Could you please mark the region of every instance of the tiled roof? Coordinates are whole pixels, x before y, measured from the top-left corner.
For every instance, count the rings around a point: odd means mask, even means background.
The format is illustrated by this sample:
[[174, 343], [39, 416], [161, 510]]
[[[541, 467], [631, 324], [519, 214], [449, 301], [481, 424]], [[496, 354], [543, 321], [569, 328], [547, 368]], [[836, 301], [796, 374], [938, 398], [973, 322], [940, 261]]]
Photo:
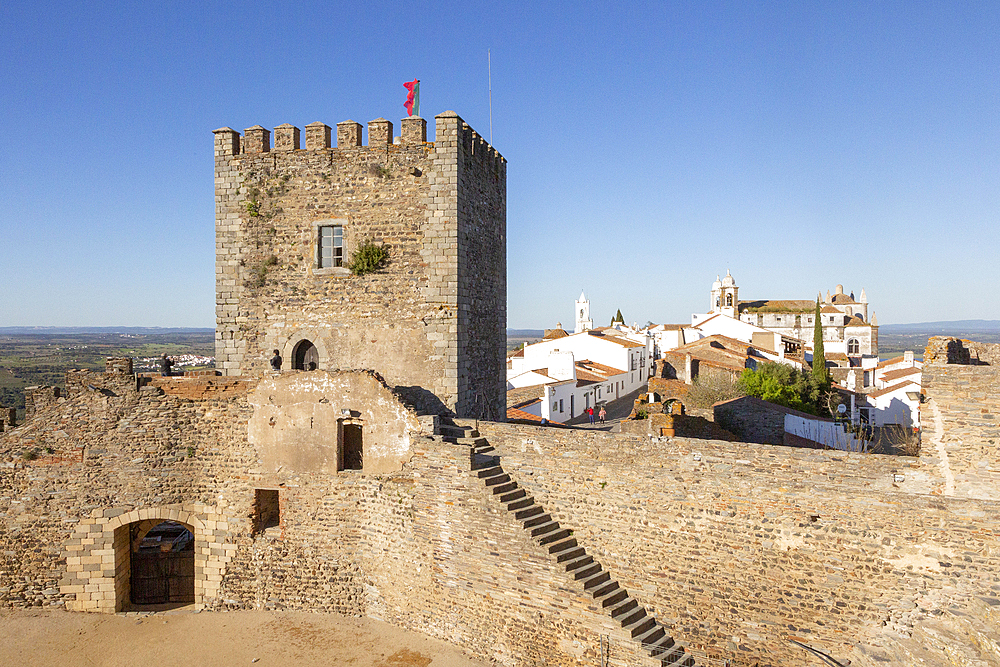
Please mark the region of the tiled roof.
[[852, 327], [860, 326], [865, 327], [870, 327], [871, 325], [860, 318], [861, 317], [854, 316], [848, 321], [847, 326]]
[[836, 304], [852, 304], [856, 303], [851, 297], [850, 295], [844, 294], [836, 294], [832, 296], [832, 302]]
[[629, 348], [645, 347], [644, 343], [640, 343], [621, 337], [592, 330], [587, 332], [591, 336]]
[[507, 358], [516, 358], [524, 356], [524, 351], [523, 347], [507, 353]]
[[872, 392], [866, 395], [872, 398], [876, 398], [896, 391], [908, 385], [912, 384], [918, 387], [919, 385], [913, 381], [907, 380], [883, 389]]
[[576, 361], [576, 365], [578, 369], [582, 367], [609, 376], [623, 374], [627, 371], [589, 360]]
[[922, 372], [922, 368], [912, 367], [908, 367], [887, 372], [882, 375], [881, 379], [884, 381], [890, 381], [910, 375], [915, 374], [919, 374]]
[[537, 399], [544, 394], [544, 384], [537, 384], [524, 387], [509, 389], [507, 392], [507, 408], [523, 404], [524, 402]]
[[904, 363], [904, 359], [903, 355], [898, 357], [895, 357], [888, 360], [879, 362], [876, 366], [876, 368], [882, 368], [899, 363]]
[[[542, 418], [536, 415], [514, 408], [508, 408], [507, 413], [507, 419], [513, 421], [525, 421], [537, 423], [541, 423]], [[559, 422], [551, 420], [547, 423], [557, 425], [562, 424]]]
[[565, 337], [569, 335], [565, 330], [561, 329], [554, 329], [550, 330], [546, 330], [543, 340], [551, 340], [560, 338]]
[[821, 307], [821, 313], [828, 314], [844, 314], [840, 310], [829, 305]]

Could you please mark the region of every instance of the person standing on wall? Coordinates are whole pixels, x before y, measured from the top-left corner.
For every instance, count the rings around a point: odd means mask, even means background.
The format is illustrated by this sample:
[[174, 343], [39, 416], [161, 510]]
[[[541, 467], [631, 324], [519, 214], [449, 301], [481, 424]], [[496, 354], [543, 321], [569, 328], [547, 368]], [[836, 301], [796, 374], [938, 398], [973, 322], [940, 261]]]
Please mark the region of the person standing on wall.
[[270, 366], [273, 371], [281, 371], [282, 358], [279, 353], [278, 349], [273, 350], [273, 355], [270, 361]]
[[171, 376], [171, 368], [174, 364], [173, 360], [169, 359], [166, 353], [163, 353], [161, 357], [158, 362], [160, 370], [162, 376]]

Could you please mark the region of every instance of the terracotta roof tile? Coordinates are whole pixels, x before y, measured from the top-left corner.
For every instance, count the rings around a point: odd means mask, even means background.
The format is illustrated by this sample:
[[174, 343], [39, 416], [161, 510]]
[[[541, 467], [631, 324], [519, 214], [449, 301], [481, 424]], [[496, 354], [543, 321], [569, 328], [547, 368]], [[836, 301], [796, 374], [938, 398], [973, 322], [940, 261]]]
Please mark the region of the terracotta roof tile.
[[866, 395], [875, 398], [894, 392], [908, 385], [912, 384], [918, 387], [920, 386], [912, 381], [908, 380], [870, 393]]
[[884, 381], [890, 381], [910, 375], [922, 373], [922, 369], [915, 367], [908, 367], [887, 372], [883, 374], [881, 379]]
[[[510, 420], [525, 421], [537, 423], [541, 423], [542, 418], [536, 415], [514, 408], [508, 408], [507, 413], [507, 419]], [[548, 423], [557, 425], [562, 424], [559, 422], [550, 420]]]

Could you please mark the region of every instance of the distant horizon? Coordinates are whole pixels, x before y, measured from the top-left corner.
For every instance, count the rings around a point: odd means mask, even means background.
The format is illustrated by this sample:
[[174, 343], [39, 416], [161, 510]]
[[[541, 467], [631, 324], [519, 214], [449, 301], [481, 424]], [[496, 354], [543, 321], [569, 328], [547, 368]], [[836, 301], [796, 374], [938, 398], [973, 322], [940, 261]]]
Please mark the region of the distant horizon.
[[[194, 333], [214, 332], [216, 327], [172, 327], [150, 326], [63, 326], [41, 325], [27, 325], [23, 326], [0, 326], [0, 334], [61, 333]], [[951, 328], [977, 326], [982, 327], [984, 331], [1000, 330], [1000, 320], [973, 319], [945, 320], [921, 322], [880, 324], [880, 329], [906, 327]], [[506, 331], [537, 332], [553, 327], [507, 327]]]

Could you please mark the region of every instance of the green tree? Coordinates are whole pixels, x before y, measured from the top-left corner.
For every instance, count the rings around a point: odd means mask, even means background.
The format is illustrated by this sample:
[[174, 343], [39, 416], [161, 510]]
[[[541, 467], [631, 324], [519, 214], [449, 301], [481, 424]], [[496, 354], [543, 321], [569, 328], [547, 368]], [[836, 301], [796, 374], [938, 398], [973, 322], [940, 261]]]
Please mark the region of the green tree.
[[620, 309], [618, 309], [616, 315], [612, 318], [610, 326], [614, 326], [616, 322], [624, 325], [624, 319], [621, 313]]
[[820, 309], [820, 300], [817, 298], [815, 310], [814, 325], [814, 338], [812, 366], [812, 374], [815, 379], [820, 382], [829, 385], [829, 374], [826, 367]]
[[768, 362], [753, 370], [747, 369], [742, 372], [739, 381], [740, 388], [748, 395], [757, 397], [770, 402], [813, 414], [820, 414], [827, 384], [818, 380], [811, 374], [803, 370], [799, 370], [789, 365], [775, 362]]

